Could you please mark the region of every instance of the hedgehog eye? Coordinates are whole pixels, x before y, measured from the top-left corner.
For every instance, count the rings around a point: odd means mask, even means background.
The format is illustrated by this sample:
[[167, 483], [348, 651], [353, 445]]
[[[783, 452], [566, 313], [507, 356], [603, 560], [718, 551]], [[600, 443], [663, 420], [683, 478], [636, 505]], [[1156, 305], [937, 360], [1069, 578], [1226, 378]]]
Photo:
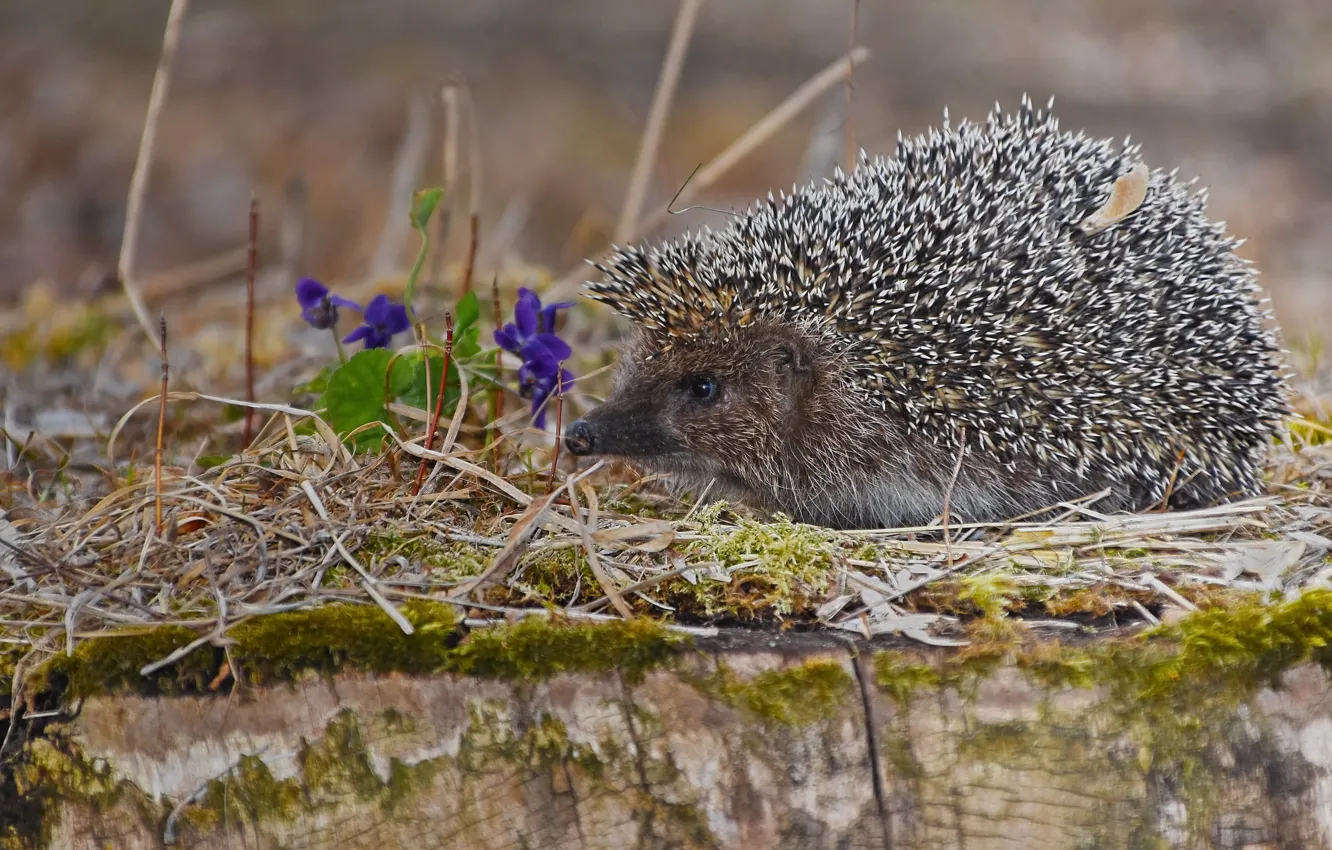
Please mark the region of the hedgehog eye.
[[693, 398], [701, 401], [710, 400], [716, 396], [718, 389], [715, 379], [709, 375], [703, 374], [694, 374], [685, 379], [685, 387]]

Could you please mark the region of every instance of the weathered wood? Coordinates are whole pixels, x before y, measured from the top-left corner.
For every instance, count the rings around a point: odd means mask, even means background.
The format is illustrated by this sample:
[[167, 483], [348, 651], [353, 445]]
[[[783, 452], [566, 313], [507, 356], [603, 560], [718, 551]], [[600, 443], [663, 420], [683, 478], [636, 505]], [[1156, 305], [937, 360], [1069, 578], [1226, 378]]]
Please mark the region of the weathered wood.
[[168, 835], [186, 847], [495, 848], [967, 848], [1332, 848], [1332, 701], [1324, 668], [1304, 662], [1238, 700], [1204, 682], [1149, 699], [1105, 681], [1065, 680], [1008, 661], [980, 664], [965, 675], [935, 676], [946, 656], [872, 656], [825, 644], [801, 650], [694, 651], [634, 684], [615, 672], [569, 675], [523, 684], [467, 677], [343, 674], [231, 695], [88, 697], [77, 714], [29, 741], [19, 789], [56, 799], [47, 823], [49, 846], [65, 848], [157, 848]]

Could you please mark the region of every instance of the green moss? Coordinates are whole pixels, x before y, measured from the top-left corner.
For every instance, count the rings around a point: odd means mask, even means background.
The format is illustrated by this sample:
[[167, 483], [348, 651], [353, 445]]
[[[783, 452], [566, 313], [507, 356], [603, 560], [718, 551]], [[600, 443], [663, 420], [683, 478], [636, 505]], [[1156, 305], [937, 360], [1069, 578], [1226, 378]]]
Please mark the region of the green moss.
[[198, 632], [180, 626], [164, 626], [145, 631], [129, 631], [115, 637], [89, 639], [77, 644], [73, 655], [61, 654], [55, 656], [37, 671], [36, 691], [52, 689], [62, 691], [68, 698], [79, 699], [96, 694], [121, 692], [127, 690], [150, 694], [171, 694], [202, 691], [215, 674], [216, 665], [211, 652], [205, 650], [190, 654], [151, 677], [143, 677], [139, 672], [144, 666], [162, 659], [196, 639]]
[[876, 685], [888, 694], [901, 706], [905, 707], [916, 693], [924, 689], [933, 690], [943, 687], [943, 678], [939, 669], [934, 665], [912, 661], [905, 653], [883, 649], [874, 654], [873, 661]]
[[150, 830], [165, 816], [165, 810], [132, 784], [115, 775], [107, 763], [86, 760], [72, 744], [59, 734], [29, 739], [16, 756], [6, 760], [3, 795], [15, 794], [17, 798], [7, 800], [8, 810], [0, 811], [0, 848], [49, 847], [57, 821], [52, 814], [65, 804], [76, 803], [99, 819], [129, 814]]
[[372, 606], [333, 605], [249, 620], [236, 626], [227, 633], [236, 642], [229, 653], [240, 674], [254, 685], [288, 681], [305, 672], [332, 674], [347, 668], [371, 670], [378, 672], [429, 673], [443, 668], [457, 639], [455, 609], [450, 605], [414, 600], [399, 608], [416, 631], [409, 636], [380, 609]]
[[743, 710], [766, 724], [782, 726], [804, 726], [830, 716], [851, 694], [855, 682], [839, 662], [819, 660], [781, 669], [764, 671], [747, 680], [742, 680], [724, 664], [720, 664], [712, 675], [696, 683], [701, 689], [733, 707]]
[[[1104, 641], [1075, 647], [1042, 641], [1003, 655], [1040, 685], [1044, 698], [1037, 722], [965, 723], [967, 732], [959, 738], [958, 757], [968, 762], [993, 763], [1018, 771], [1065, 763], [1086, 765], [1074, 775], [1103, 777], [1108, 799], [1117, 800], [1113, 818], [1133, 840], [1128, 846], [1151, 846], [1158, 838], [1146, 784], [1165, 783], [1187, 806], [1189, 830], [1195, 835], [1206, 834], [1224, 802], [1223, 779], [1232, 768], [1217, 760], [1236, 742], [1252, 737], [1253, 717], [1242, 709], [1260, 687], [1276, 684], [1283, 672], [1310, 661], [1332, 669], [1332, 591], [1311, 591], [1289, 602], [1266, 606], [1257, 600], [1239, 601], [1230, 609], [1195, 612], [1172, 626], [1158, 628], [1139, 639]], [[968, 703], [996, 660], [965, 657], [881, 652], [875, 656], [876, 683], [907, 711], [914, 698], [952, 688]], [[1065, 689], [1100, 689], [1102, 695], [1073, 720], [1060, 715], [1053, 698]], [[896, 761], [911, 762], [911, 741], [887, 739], [884, 747]], [[1126, 741], [1138, 754], [1129, 761], [1106, 750], [1104, 741]], [[899, 735], [910, 726], [900, 723]]]
[[489, 564], [489, 556], [481, 547], [463, 542], [442, 540], [433, 536], [404, 537], [381, 533], [368, 536], [361, 550], [374, 557], [383, 558], [399, 555], [411, 561], [424, 564], [430, 568], [432, 576], [439, 580], [460, 580], [480, 574]]
[[700, 535], [685, 554], [692, 563], [719, 562], [724, 569], [749, 564], [739, 569], [727, 569], [729, 582], [700, 578], [695, 584], [683, 579], [663, 583], [657, 592], [683, 612], [707, 617], [728, 616], [746, 620], [762, 615], [783, 617], [813, 608], [827, 591], [834, 559], [842, 554], [835, 535], [826, 529], [795, 523], [779, 515], [773, 522], [762, 523], [742, 518], [735, 527], [715, 528], [711, 511], [699, 510]]
[[522, 560], [510, 583], [516, 590], [505, 587], [494, 587], [486, 598], [496, 604], [529, 604], [535, 602], [565, 607], [573, 602], [575, 593], [584, 594], [599, 586], [581, 551], [575, 547], [547, 547], [530, 552]]
[[543, 618], [529, 617], [510, 627], [473, 631], [450, 657], [449, 669], [465, 674], [519, 680], [536, 680], [562, 673], [580, 673], [619, 670], [632, 682], [639, 680], [648, 669], [664, 664], [689, 643], [688, 638], [668, 630], [658, 622], [641, 618], [630, 621], [610, 621], [603, 623], [564, 623]]
[[237, 678], [254, 686], [290, 683], [307, 674], [330, 675], [350, 669], [423, 675], [442, 672], [521, 680], [542, 679], [562, 672], [581, 673], [618, 670], [635, 680], [652, 667], [667, 663], [690, 639], [651, 620], [570, 623], [536, 616], [508, 625], [474, 631], [466, 637], [458, 630], [453, 606], [416, 600], [399, 608], [416, 629], [408, 636], [380, 609], [370, 606], [337, 605], [255, 618], [231, 628], [226, 657], [220, 649], [202, 646], [147, 680], [138, 674], [143, 665], [160, 660], [197, 637], [190, 629], [171, 627], [101, 637], [80, 643], [72, 656], [57, 654], [33, 674], [32, 691], [72, 698], [127, 692], [150, 694], [205, 693], [227, 657]]

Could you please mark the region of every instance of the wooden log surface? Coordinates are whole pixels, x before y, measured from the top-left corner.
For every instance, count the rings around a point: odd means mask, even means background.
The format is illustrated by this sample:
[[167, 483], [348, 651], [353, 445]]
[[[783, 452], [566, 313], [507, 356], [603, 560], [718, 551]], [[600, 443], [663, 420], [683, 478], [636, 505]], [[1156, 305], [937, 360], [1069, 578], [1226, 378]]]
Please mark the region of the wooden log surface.
[[1097, 656], [1060, 654], [1020, 663], [1010, 655], [967, 661], [947, 652], [883, 652], [830, 639], [745, 638], [700, 642], [670, 663], [634, 677], [615, 669], [512, 682], [464, 675], [349, 672], [301, 677], [294, 683], [184, 696], [93, 695], [30, 738], [13, 780], [20, 800], [44, 802], [4, 846], [263, 848], [743, 848], [1069, 848], [1332, 848], [1332, 701], [1326, 669], [1306, 659], [1245, 690], [1229, 680], [1224, 663], [1199, 677], [1182, 667], [1159, 676], [1078, 668]]

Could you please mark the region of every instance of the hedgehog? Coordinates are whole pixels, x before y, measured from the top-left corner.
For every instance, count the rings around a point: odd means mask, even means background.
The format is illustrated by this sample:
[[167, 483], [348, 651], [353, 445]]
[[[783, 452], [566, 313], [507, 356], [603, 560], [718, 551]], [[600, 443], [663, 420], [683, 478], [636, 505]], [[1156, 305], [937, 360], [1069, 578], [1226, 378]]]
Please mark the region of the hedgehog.
[[630, 321], [608, 400], [568, 427], [563, 438], [570, 453], [620, 458], [646, 471], [668, 473], [678, 487], [827, 527], [886, 528], [926, 525], [941, 518], [996, 522], [1093, 496], [1098, 512], [1201, 507], [1256, 493], [1266, 449], [1287, 410], [1287, 377], [1275, 329], [1251, 264], [1234, 253], [1240, 243], [1206, 215], [1206, 192], [1143, 164], [1139, 147], [1062, 131], [1050, 105], [1038, 110], [1026, 96], [1015, 114], [997, 106], [984, 122], [944, 123], [926, 135], [898, 139], [895, 156], [871, 158], [862, 151], [855, 169], [759, 202], [721, 231], [702, 230], [654, 247], [614, 248], [584, 292]]

